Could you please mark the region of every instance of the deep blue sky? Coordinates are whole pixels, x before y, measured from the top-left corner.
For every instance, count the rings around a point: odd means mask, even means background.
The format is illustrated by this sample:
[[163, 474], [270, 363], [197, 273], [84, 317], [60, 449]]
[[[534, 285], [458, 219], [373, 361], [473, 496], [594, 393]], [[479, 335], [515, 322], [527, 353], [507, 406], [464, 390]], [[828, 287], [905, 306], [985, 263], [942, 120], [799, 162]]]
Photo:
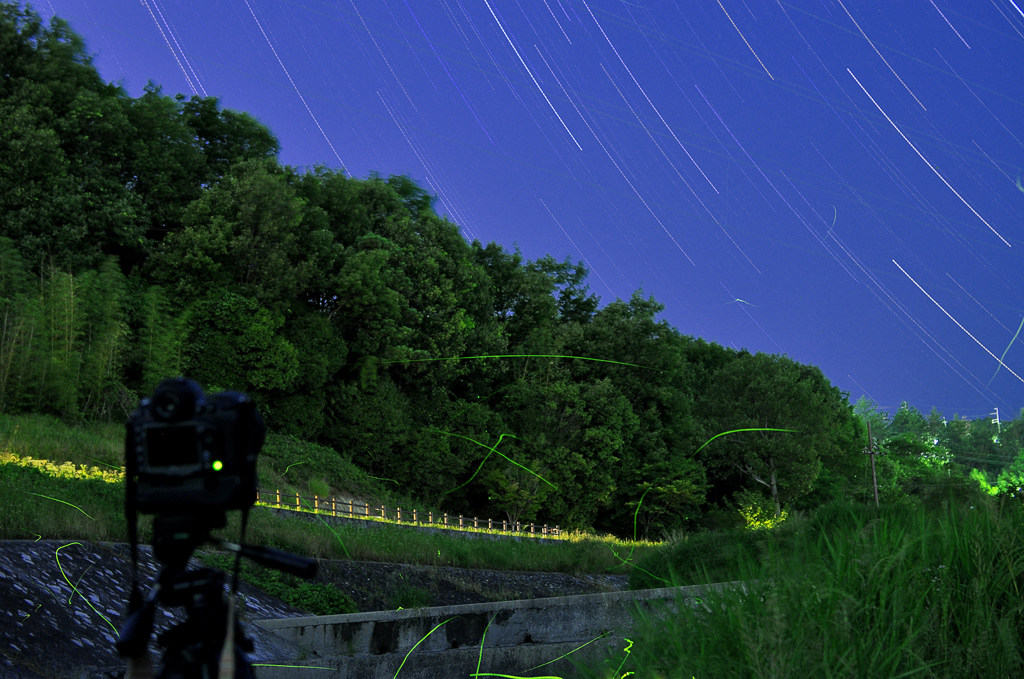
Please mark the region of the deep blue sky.
[[892, 413], [904, 399], [927, 415], [932, 406], [973, 419], [995, 411], [1008, 420], [1024, 407], [1024, 332], [1011, 343], [1024, 317], [1024, 178], [1024, 0], [775, 1], [567, 0], [210, 0], [44, 0], [33, 7], [46, 18], [58, 12], [84, 37], [103, 78], [120, 82], [135, 97], [151, 78], [168, 93], [220, 96], [222, 106], [249, 112], [272, 129], [282, 143], [281, 163], [303, 166], [321, 162], [355, 176], [407, 174], [439, 197], [437, 211], [459, 225], [467, 239], [521, 246], [524, 257], [583, 260], [603, 305], [640, 287], [666, 306], [662, 317], [685, 334], [815, 365], [854, 401], [864, 394]]

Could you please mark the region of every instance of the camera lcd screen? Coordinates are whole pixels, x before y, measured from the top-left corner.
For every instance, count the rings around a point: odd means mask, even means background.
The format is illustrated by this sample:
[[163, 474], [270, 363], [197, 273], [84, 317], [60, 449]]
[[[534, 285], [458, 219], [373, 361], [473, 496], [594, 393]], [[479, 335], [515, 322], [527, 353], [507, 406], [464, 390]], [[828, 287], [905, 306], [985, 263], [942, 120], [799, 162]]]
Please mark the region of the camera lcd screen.
[[148, 449], [148, 465], [151, 471], [156, 467], [162, 467], [182, 465], [194, 465], [199, 463], [199, 439], [197, 429], [194, 424], [147, 428], [146, 432]]

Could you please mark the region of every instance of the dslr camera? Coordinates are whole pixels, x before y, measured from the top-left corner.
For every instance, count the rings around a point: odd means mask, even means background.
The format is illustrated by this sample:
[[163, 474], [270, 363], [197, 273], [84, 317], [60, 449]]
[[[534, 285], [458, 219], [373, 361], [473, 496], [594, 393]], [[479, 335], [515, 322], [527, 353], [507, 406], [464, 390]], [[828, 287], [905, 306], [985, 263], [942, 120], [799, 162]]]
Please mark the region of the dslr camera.
[[[133, 581], [126, 619], [115, 645], [120, 655], [129, 659], [126, 679], [201, 679], [250, 679], [254, 676], [246, 653], [253, 650], [252, 640], [245, 635], [235, 613], [240, 558], [244, 556], [266, 566], [305, 578], [314, 578], [318, 562], [269, 548], [243, 544], [248, 515], [257, 495], [257, 458], [264, 442], [266, 427], [252, 399], [243, 393], [227, 391], [207, 397], [197, 382], [186, 378], [163, 379], [150, 398], [143, 399], [127, 421], [125, 445], [126, 475], [126, 509], [133, 566]], [[145, 601], [139, 591], [137, 572], [137, 513], [153, 514], [153, 554], [163, 566]], [[230, 597], [225, 598], [223, 572], [208, 568], [185, 570], [195, 549], [207, 541], [236, 554]], [[159, 635], [157, 643], [166, 650], [157, 671], [148, 650], [157, 603], [170, 607], [186, 607], [187, 620]], [[242, 535], [238, 545], [209, 535], [212, 529], [225, 527], [227, 510], [242, 510]]]

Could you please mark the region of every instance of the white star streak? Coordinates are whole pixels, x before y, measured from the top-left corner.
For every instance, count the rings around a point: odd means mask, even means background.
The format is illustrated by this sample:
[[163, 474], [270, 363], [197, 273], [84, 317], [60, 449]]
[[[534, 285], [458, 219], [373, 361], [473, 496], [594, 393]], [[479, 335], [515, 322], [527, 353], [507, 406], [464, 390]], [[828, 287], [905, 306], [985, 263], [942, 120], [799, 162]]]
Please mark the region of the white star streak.
[[968, 49], [970, 49], [970, 47], [956, 29], [952, 25], [938, 7], [935, 5], [934, 0], [929, 0], [933, 6], [954, 32], [958, 36]]
[[582, 118], [585, 124], [591, 132], [594, 137], [623, 178], [646, 208], [677, 247], [695, 267], [695, 263], [683, 249], [657, 216], [648, 203], [644, 200], [639, 192], [633, 184], [628, 178], [623, 170], [614, 159], [608, 150], [601, 141], [594, 130], [584, 118]]
[[369, 28], [360, 13], [353, 0], [349, 1], [364, 27], [368, 35], [380, 54], [382, 58], [408, 99], [414, 110], [419, 111], [411, 98], [378, 44], [373, 33]]
[[[189, 85], [192, 89], [194, 94], [199, 94], [196, 86], [192, 81], [178, 57], [173, 48], [156, 16], [153, 13], [153, 11], [145, 0], [140, 0], [149, 13], [166, 43], [180, 69], [181, 69]], [[196, 83], [199, 84], [199, 90], [202, 90], [204, 97], [206, 94], [205, 89], [203, 89], [198, 77], [192, 68], [191, 64], [188, 64], [187, 57], [185, 57], [184, 50], [181, 50], [180, 45], [177, 46], [182, 53], [182, 57], [186, 62], [196, 78]], [[176, 45], [178, 44], [176, 39], [171, 32], [171, 38], [174, 39]], [[170, 32], [170, 26], [168, 23], [168, 32]], [[159, 13], [159, 8], [157, 5], [157, 10]]]
[[922, 109], [927, 110], [917, 97], [913, 93], [906, 84], [889, 64], [867, 36], [856, 21], [842, 3], [842, 0], [839, 0], [839, 3], [861, 33], [863, 37], [867, 40], [869, 44], [876, 53], [883, 61], [893, 74], [903, 85], [919, 105], [921, 105]]
[[1024, 378], [1022, 378], [1014, 372], [999, 359], [958, 322], [911, 277], [899, 264], [892, 260], [895, 265], [937, 306], [973, 340], [998, 362], [1001, 366], [1005, 368], [1021, 381], [1024, 382]]
[[548, 4], [547, 0], [544, 0], [544, 4], [549, 10], [556, 23], [569, 43], [571, 45], [571, 41], [568, 37], [564, 30], [561, 26], [553, 12]]
[[277, 60], [282, 68], [300, 99], [337, 158], [343, 169], [345, 169], [345, 165], [333, 145], [330, 141], [322, 127], [309, 107], [277, 53], [259, 21], [249, 4], [248, 0], [245, 0], [245, 3]]
[[867, 96], [894, 128], [915, 152], [957, 197], [994, 233], [1009, 247], [1011, 246], [975, 209], [959, 194], [917, 149], [882, 109], [854, 75], [849, 68], [847, 70]]
[[718, 0], [718, 3], [727, 17], [751, 51], [752, 53], [762, 66], [771, 79], [774, 80], [774, 78], [767, 69], [764, 64], [756, 54], [750, 44], [740, 30], [726, 10], [722, 3]]
[[584, 5], [615, 54], [637, 87], [654, 110], [670, 133], [711, 186], [718, 193], [717, 189], [680, 141], [676, 136], [674, 132], [651, 101], [613, 45], [587, 4], [584, 0]]
[[613, 86], [619, 94], [625, 104], [634, 115], [640, 125], [648, 135], [652, 142], [669, 164], [683, 183], [691, 192], [701, 205], [730, 240], [744, 256], [753, 267], [760, 274], [759, 270], [717, 219], [714, 214], [701, 199], [675, 166], [653, 136], [631, 105], [603, 65], [601, 64], [602, 69], [608, 77]]
[[529, 75], [549, 106], [574, 142], [580, 151], [582, 149], [569, 129], [561, 118], [533, 75], [516, 49], [505, 30], [491, 8], [487, 0], [484, 0], [493, 17], [496, 22], [523, 66]]

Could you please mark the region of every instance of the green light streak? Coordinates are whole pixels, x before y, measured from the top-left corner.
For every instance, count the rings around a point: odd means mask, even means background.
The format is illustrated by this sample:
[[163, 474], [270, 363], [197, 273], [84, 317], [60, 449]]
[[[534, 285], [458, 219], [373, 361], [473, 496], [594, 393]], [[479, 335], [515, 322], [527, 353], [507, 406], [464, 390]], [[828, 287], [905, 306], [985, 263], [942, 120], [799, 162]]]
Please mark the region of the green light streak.
[[120, 470], [122, 468], [111, 465], [95, 458], [89, 457], [87, 455], [87, 459], [89, 459], [93, 461], [116, 470]]
[[[1014, 336], [1011, 340], [1003, 354], [999, 360], [999, 364], [996, 371], [990, 379], [986, 386], [988, 386], [998, 373], [999, 369], [1004, 366], [1002, 360], [1005, 356], [1013, 342], [1017, 337], [1024, 326], [1024, 318], [1022, 318], [1021, 324], [1018, 329]], [[1018, 186], [1020, 186], [1019, 179], [1018, 177]]]
[[695, 454], [705, 447], [712, 441], [719, 437], [732, 433], [747, 431], [772, 431], [795, 432], [798, 430], [766, 428], [746, 428], [742, 429], [732, 430], [718, 434], [710, 439], [692, 454]]
[[[78, 580], [73, 588], [73, 592], [69, 597], [68, 602], [69, 606], [76, 592], [78, 594], [77, 586], [81, 581], [85, 574], [91, 569], [91, 564], [82, 574], [78, 579]], [[59, 566], [59, 560], [58, 563]]]
[[[415, 649], [420, 644], [431, 634], [443, 625], [460, 616], [455, 616], [437, 625], [412, 647], [403, 659], [402, 663], [396, 672], [395, 677], [397, 676], [408, 657]], [[481, 655], [482, 653], [482, 645], [481, 647]]]
[[76, 545], [82, 546], [80, 542], [75, 542], [64, 545], [56, 550], [55, 557], [57, 564], [64, 578], [72, 588], [74, 592], [79, 594], [85, 602], [91, 608], [107, 623], [114, 632], [115, 636], [119, 634], [118, 630], [113, 625], [103, 614], [98, 611], [86, 597], [79, 592], [77, 586], [72, 584], [63, 570], [59, 560], [59, 551], [69, 546]]
[[469, 480], [455, 488], [442, 494], [447, 494], [453, 492], [466, 485], [479, 473], [483, 465], [490, 456], [491, 453], [496, 453], [510, 462], [532, 474], [549, 485], [556, 490], [558, 490], [556, 486], [539, 475], [496, 450], [502, 439], [507, 436], [511, 438], [519, 438], [511, 434], [501, 434], [494, 447], [488, 446], [469, 437], [433, 429], [425, 430], [437, 433], [456, 437], [468, 440], [489, 450], [490, 451], [481, 462], [477, 470]]
[[72, 504], [59, 499], [35, 493], [28, 493], [34, 495], [48, 499], [65, 504], [74, 508], [81, 512], [89, 518], [95, 520], [94, 518], [90, 516], [80, 508]]

